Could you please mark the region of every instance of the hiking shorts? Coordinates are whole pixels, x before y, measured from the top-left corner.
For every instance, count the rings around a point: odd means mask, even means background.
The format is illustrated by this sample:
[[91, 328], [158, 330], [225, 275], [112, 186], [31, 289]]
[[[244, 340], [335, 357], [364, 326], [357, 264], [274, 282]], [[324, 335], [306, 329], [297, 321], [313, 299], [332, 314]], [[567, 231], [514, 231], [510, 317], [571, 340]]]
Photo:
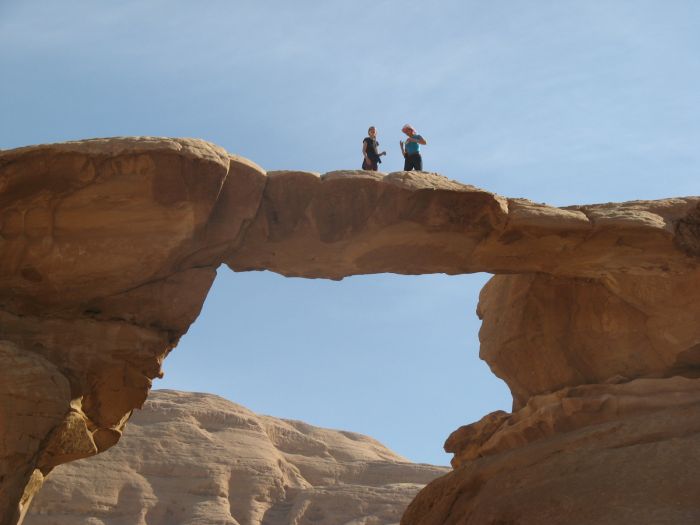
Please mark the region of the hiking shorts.
[[422, 158], [419, 152], [418, 153], [410, 154], [405, 156], [404, 171], [416, 170], [417, 171], [422, 171]]
[[365, 159], [363, 159], [362, 168], [364, 170], [373, 171], [377, 171], [378, 169], [378, 163], [375, 161], [369, 161]]

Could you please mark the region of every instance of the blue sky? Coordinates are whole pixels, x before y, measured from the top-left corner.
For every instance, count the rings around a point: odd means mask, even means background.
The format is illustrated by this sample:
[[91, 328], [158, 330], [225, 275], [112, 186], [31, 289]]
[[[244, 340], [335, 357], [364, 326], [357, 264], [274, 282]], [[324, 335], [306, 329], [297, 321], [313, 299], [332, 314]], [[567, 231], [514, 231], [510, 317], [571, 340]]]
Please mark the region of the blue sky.
[[[185, 136], [208, 139], [269, 169], [333, 170], [359, 167], [361, 142], [369, 125], [378, 126], [380, 144], [389, 151], [382, 168], [389, 172], [402, 167], [398, 146], [401, 125], [410, 121], [425, 137], [424, 168], [498, 193], [558, 205], [695, 195], [700, 164], [700, 4], [694, 1], [546, 0], [400, 2], [396, 1], [188, 1], [0, 0], [0, 148], [101, 136], [136, 135]], [[262, 412], [371, 434], [413, 460], [445, 464], [442, 442], [454, 428], [510, 404], [508, 391], [478, 359], [476, 297], [487, 276], [361, 276], [338, 282], [286, 279], [267, 273], [236, 274], [222, 268], [200, 318], [166, 362], [166, 378], [155, 386], [216, 393]]]

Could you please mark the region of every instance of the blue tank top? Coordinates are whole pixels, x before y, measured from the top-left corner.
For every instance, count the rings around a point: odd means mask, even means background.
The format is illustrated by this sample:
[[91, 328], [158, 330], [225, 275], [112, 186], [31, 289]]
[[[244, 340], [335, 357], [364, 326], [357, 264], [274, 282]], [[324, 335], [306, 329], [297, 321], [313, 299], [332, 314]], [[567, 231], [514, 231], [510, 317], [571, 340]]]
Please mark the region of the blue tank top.
[[[405, 150], [407, 155], [409, 155], [419, 153], [419, 143], [415, 142], [406, 142], [405, 145]], [[422, 139], [422, 137], [418, 134], [412, 136], [413, 139]]]

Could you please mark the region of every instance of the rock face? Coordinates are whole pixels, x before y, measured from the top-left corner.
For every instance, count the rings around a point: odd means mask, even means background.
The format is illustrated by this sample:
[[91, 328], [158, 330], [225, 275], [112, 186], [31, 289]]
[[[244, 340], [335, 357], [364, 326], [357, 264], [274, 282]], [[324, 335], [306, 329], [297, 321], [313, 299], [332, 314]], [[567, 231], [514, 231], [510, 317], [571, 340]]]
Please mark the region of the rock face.
[[[243, 223], [256, 213], [266, 174], [258, 167], [199, 140], [141, 139], [99, 140], [33, 147], [0, 153], [0, 338], [4, 357], [0, 396], [0, 524], [17, 523], [47, 472], [60, 463], [96, 454], [116, 443], [132, 409], [142, 405], [163, 360], [198, 314], [223, 256], [235, 243]], [[37, 388], [16, 388], [29, 374]]]
[[[657, 385], [643, 381], [626, 389], [594, 385], [597, 391], [551, 395], [561, 399], [535, 400], [541, 406], [526, 413], [504, 418], [495, 433], [481, 434], [493, 421], [481, 421], [476, 429], [463, 429], [451, 437], [447, 446], [458, 453], [453, 472], [427, 486], [412, 503], [402, 519], [402, 523], [439, 524], [514, 524], [523, 525], [556, 524], [629, 524], [688, 525], [700, 522], [699, 488], [696, 471], [700, 465], [700, 422], [697, 398], [698, 384], [679, 385], [676, 379], [668, 379], [659, 403]], [[616, 413], [631, 397], [636, 408]], [[620, 398], [615, 397], [625, 390], [634, 391]], [[677, 407], [673, 402], [676, 394], [680, 402]], [[687, 399], [692, 388], [694, 400]]]
[[355, 433], [318, 428], [304, 423], [257, 415], [243, 407], [212, 395], [169, 391], [154, 391], [142, 410], [135, 412], [119, 445], [97, 457], [61, 466], [51, 474], [25, 520], [25, 525], [173, 525], [217, 524], [244, 525], [332, 525], [370, 523], [379, 525], [397, 523], [409, 502], [426, 483], [447, 472], [448, 468], [410, 463], [371, 438]]
[[[480, 301], [482, 357], [513, 391], [513, 414], [496, 413], [454, 433], [446, 446], [456, 453], [454, 473], [426, 488], [407, 512], [404, 523], [489, 523], [473, 509], [490, 508], [487, 487], [522, 466], [527, 476], [555, 456], [538, 456], [531, 449], [556, 441], [550, 451], [575, 450], [591, 484], [617, 463], [606, 456], [604, 467], [574, 438], [581, 432], [623, 462], [626, 452], [605, 425], [631, 425], [636, 418], [657, 419], [693, 404], [700, 361], [700, 197], [557, 208], [499, 196], [428, 173], [270, 172], [206, 142], [187, 139], [128, 138], [95, 140], [0, 151], [0, 349], [3, 373], [0, 383], [0, 525], [17, 524], [46, 475], [58, 464], [102, 452], [116, 443], [132, 410], [142, 405], [166, 355], [195, 318], [221, 262], [238, 271], [268, 269], [284, 275], [338, 279], [353, 274], [387, 272], [409, 274], [487, 272], [497, 274], [483, 290]], [[584, 523], [589, 502], [565, 483], [557, 488], [568, 496], [549, 505], [553, 516], [570, 516], [568, 523]], [[665, 431], [643, 438], [676, 457], [693, 456], [680, 426], [658, 424]], [[496, 517], [492, 523], [538, 523], [534, 513], [523, 512], [518, 518]], [[638, 508], [639, 492], [621, 493], [618, 507]], [[670, 502], [656, 523], [681, 523]], [[638, 482], [653, 460], [642, 458], [630, 475]], [[660, 483], [669, 472], [651, 469], [652, 478]], [[684, 494], [698, 487], [688, 482]]]

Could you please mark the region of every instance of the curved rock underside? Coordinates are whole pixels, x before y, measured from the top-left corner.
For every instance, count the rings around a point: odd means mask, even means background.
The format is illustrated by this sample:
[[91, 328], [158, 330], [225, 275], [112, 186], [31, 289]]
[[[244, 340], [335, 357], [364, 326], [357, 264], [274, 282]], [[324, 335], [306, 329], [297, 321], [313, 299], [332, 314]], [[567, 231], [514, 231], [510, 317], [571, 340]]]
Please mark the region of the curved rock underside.
[[141, 411], [135, 412], [119, 445], [96, 457], [61, 466], [54, 471], [35, 500], [24, 525], [240, 525], [284, 525], [308, 523], [327, 525], [370, 523], [377, 525], [396, 524], [410, 501], [426, 483], [448, 472], [447, 468], [411, 463], [369, 437], [354, 433], [318, 428], [305, 423], [258, 415], [243, 407], [213, 395], [160, 390], [152, 393]]
[[[288, 276], [339, 279], [349, 275], [384, 272], [407, 274], [488, 272], [496, 274], [482, 291], [478, 311], [482, 319], [481, 356], [513, 391], [513, 414], [497, 413], [455, 432], [446, 445], [455, 455], [455, 472], [426, 488], [408, 510], [403, 523], [490, 523], [478, 509], [494, 513], [492, 523], [540, 523], [534, 513], [502, 514], [489, 501], [519, 467], [525, 476], [554, 472], [562, 450], [577, 452], [580, 463], [569, 465], [592, 482], [605, 475], [632, 450], [625, 437], [637, 436], [647, 447], [654, 443], [693, 466], [692, 417], [679, 426], [662, 424], [666, 415], [694, 407], [700, 356], [700, 197], [555, 208], [521, 199], [509, 199], [429, 173], [401, 172], [387, 174], [353, 171], [327, 173], [269, 172], [212, 144], [192, 139], [125, 138], [92, 140], [0, 151], [0, 357], [4, 366], [0, 389], [0, 525], [18, 523], [46, 475], [58, 464], [100, 453], [116, 443], [133, 409], [142, 405], [164, 359], [197, 316], [221, 262], [236, 271], [268, 269]], [[544, 504], [554, 517], [548, 523], [590, 523], [584, 511], [592, 500], [577, 496], [573, 476], [556, 485], [565, 497]], [[655, 523], [683, 523], [677, 517], [699, 512], [679, 501], [677, 515], [670, 501]], [[662, 431], [648, 435], [631, 431], [639, 420], [657, 420]], [[635, 507], [639, 492], [622, 492], [616, 506]], [[653, 461], [642, 456], [633, 472], [638, 478]], [[659, 483], [668, 472], [652, 470], [650, 476]], [[688, 483], [682, 493], [697, 492], [698, 483]], [[528, 490], [538, 490], [536, 480], [525, 483]]]

